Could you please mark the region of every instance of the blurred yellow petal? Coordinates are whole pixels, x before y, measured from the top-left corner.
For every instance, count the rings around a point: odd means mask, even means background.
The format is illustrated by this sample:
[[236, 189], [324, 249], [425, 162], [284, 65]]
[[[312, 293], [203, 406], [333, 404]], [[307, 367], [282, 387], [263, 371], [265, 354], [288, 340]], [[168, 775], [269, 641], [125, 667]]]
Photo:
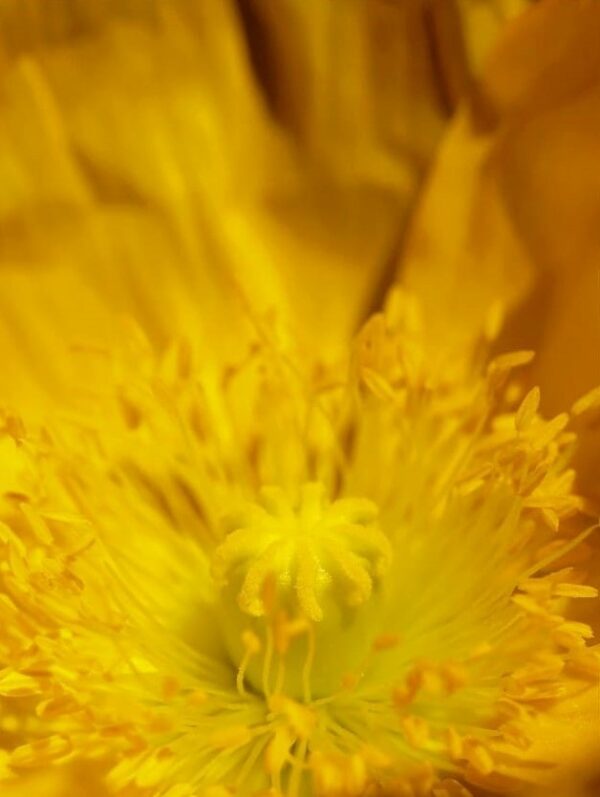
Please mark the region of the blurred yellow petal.
[[483, 331], [490, 313], [497, 307], [507, 310], [526, 294], [532, 283], [531, 264], [519, 240], [515, 235], [507, 213], [499, 199], [498, 188], [489, 174], [490, 142], [488, 137], [478, 130], [471, 113], [465, 109], [456, 117], [441, 146], [414, 220], [402, 262], [402, 275], [407, 284], [422, 300], [427, 318], [430, 341], [434, 347], [447, 353], [460, 351]]
[[[253, 219], [242, 212], [248, 202], [266, 202], [263, 174], [268, 153], [269, 166], [277, 163], [277, 137], [262, 114], [236, 33], [235, 20], [224, 3], [214, 4], [217, 35], [204, 44], [194, 39], [177, 17], [169, 17], [161, 27], [113, 25], [92, 36], [84, 35], [55, 48], [42, 48], [33, 56], [10, 61], [3, 75], [4, 165], [7, 180], [4, 192], [2, 274], [8, 288], [3, 293], [9, 348], [14, 325], [7, 320], [19, 314], [31, 340], [37, 337], [36, 326], [46, 323], [49, 330], [40, 343], [49, 350], [43, 365], [59, 379], [60, 346], [53, 351], [54, 338], [65, 346], [73, 341], [73, 333], [102, 335], [118, 311], [134, 314], [157, 342], [190, 324], [190, 298], [211, 296], [199, 334], [216, 341], [214, 316], [221, 318], [227, 306], [232, 323], [228, 330], [231, 341], [242, 331], [235, 321], [235, 291], [249, 291], [257, 311], [281, 300], [279, 272], [274, 270], [275, 253], [266, 251]], [[44, 280], [48, 298], [46, 312], [37, 300]], [[18, 298], [10, 288], [18, 280]], [[217, 337], [224, 345], [228, 334]]]
[[[414, 0], [399, 4], [380, 2], [365, 3], [354, 0], [341, 4], [315, 4], [294, 0], [241, 0], [241, 6], [250, 27], [258, 68], [277, 117], [292, 132], [307, 156], [319, 161], [323, 173], [329, 172], [347, 184], [366, 179], [384, 184], [396, 180], [399, 167], [411, 171], [421, 168], [427, 161], [443, 126], [445, 113], [438, 82], [434, 42], [429, 28], [430, 10]], [[398, 162], [397, 153], [402, 153], [405, 163]]]
[[[301, 337], [334, 351], [380, 297], [416, 193], [449, 112], [468, 85], [478, 60], [465, 57], [464, 49], [483, 24], [487, 43], [511, 13], [499, 2], [490, 18], [473, 4], [353, 2], [337, 5], [296, 2], [193, 2], [186, 0], [164, 3], [64, 0], [52, 4], [31, 0], [26, 4], [7, 1], [0, 10], [3, 52], [0, 172], [4, 188], [0, 208], [1, 270], [8, 287], [2, 294], [5, 354], [24, 348], [10, 333], [17, 308], [33, 342], [44, 311], [36, 297], [50, 293], [41, 360], [37, 381], [57, 387], [66, 375], [59, 341], [111, 337], [113, 312], [135, 315], [156, 342], [181, 330], [190, 330], [232, 350], [245, 334], [244, 301], [265, 314], [272, 306]], [[19, 380], [31, 378], [32, 361], [12, 356], [8, 396], [19, 396]], [[198, 329], [193, 304], [204, 297], [203, 330]], [[231, 322], [227, 330], [215, 332], [225, 311]], [[19, 308], [15, 307], [13, 284], [19, 287]]]
[[[45, 47], [23, 39], [21, 60], [10, 57], [3, 76], [3, 229], [2, 272], [9, 284], [19, 279], [19, 312], [37, 317], [28, 328], [32, 338], [41, 319], [39, 271], [56, 272], [57, 312], [45, 314], [54, 330], [41, 345], [51, 347], [53, 337], [70, 341], [76, 327], [82, 336], [106, 331], [95, 323], [101, 306], [134, 314], [158, 342], [179, 329], [194, 329], [192, 302], [211, 297], [203, 314], [204, 331], [198, 333], [223, 343], [224, 334], [215, 327], [226, 311], [232, 323], [227, 331], [235, 340], [244, 325], [239, 318], [244, 295], [259, 312], [272, 307], [309, 340], [318, 337], [324, 347], [333, 346], [355, 326], [395, 242], [396, 204], [412, 193], [414, 179], [401, 160], [369, 149], [365, 162], [384, 160], [375, 174], [361, 173], [349, 185], [316, 177], [271, 120], [259, 88], [255, 84], [233, 3], [216, 2], [202, 8], [190, 3], [165, 4], [156, 20], [141, 19], [136, 10], [114, 22], [81, 21], [79, 13], [63, 11], [65, 23], [59, 30], [71, 21], [79, 35], [52, 35], [52, 21], [42, 5], [33, 4]], [[6, 318], [14, 315], [14, 291], [5, 291]], [[95, 312], [88, 312], [89, 296], [97, 293]], [[32, 276], [32, 286], [14, 275], [19, 271]], [[81, 281], [81, 302], [74, 300], [77, 281]], [[44, 358], [50, 370], [57, 360], [50, 354]], [[60, 289], [63, 271], [70, 290]], [[238, 321], [231, 314], [237, 301]]]
[[[109, 797], [109, 793], [103, 780], [101, 766], [78, 763], [74, 765], [67, 765], [39, 772], [22, 774], [19, 778], [2, 784], [2, 797]], [[143, 797], [138, 793], [131, 792], [131, 797]]]
[[593, 689], [589, 689], [582, 693], [576, 693], [567, 701], [562, 702], [554, 710], [541, 717], [532, 737], [536, 740], [530, 752], [531, 757], [542, 762], [552, 762], [552, 766], [546, 768], [540, 767], [540, 783], [525, 792], [526, 797], [571, 797], [595, 797], [598, 793], [600, 771], [598, 767], [600, 715], [600, 684]]
[[[485, 329], [491, 314], [504, 313], [529, 292], [532, 283], [531, 264], [512, 228], [511, 220], [499, 201], [498, 189], [490, 172], [493, 144], [490, 134], [490, 108], [476, 82], [469, 92], [458, 92], [458, 98], [469, 99], [460, 106], [442, 141], [420, 199], [401, 258], [401, 276], [422, 300], [428, 321], [430, 344], [446, 356], [468, 345]], [[530, 5], [526, 2], [483, 3], [463, 0], [455, 3], [433, 3], [441, 56], [452, 41], [456, 42], [457, 18], [461, 21], [459, 40], [469, 80], [478, 74], [490, 49], [504, 29], [504, 24]], [[447, 56], [445, 75], [453, 75], [449, 67], [460, 59]]]
[[[491, 2], [481, 2], [481, 0], [451, 0], [450, 5], [454, 2], [459, 11], [463, 25], [465, 45], [472, 74], [477, 75], [484, 69], [487, 57], [507, 24], [518, 16], [531, 5], [534, 0], [491, 0]], [[442, 5], [441, 0], [437, 0], [438, 4]]]

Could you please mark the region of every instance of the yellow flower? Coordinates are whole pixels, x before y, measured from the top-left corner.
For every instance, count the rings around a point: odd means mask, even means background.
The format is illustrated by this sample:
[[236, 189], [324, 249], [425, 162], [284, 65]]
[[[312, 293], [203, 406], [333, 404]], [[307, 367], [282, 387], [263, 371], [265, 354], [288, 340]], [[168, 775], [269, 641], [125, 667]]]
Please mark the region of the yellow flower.
[[[377, 312], [352, 333], [376, 299], [397, 234], [395, 215], [414, 196], [417, 170], [401, 153], [411, 135], [381, 112], [391, 100], [364, 65], [386, 66], [385, 51], [368, 54], [385, 30], [410, 32], [422, 8], [365, 10], [357, 2], [335, 17], [347, 49], [348, 96], [338, 79], [304, 85], [297, 75], [321, 75], [336, 53], [327, 36], [330, 14], [293, 1], [281, 5], [243, 3], [245, 23], [271, 45], [246, 52], [238, 17], [229, 3], [177, 3], [156, 13], [125, 3], [115, 24], [112, 4], [75, 3], [51, 21], [36, 3], [37, 27], [21, 26], [10, 7], [1, 20], [13, 26], [4, 83], [2, 230], [6, 242], [0, 276], [17, 280], [19, 305], [7, 294], [4, 347], [14, 350], [12, 395], [27, 412], [6, 408], [0, 413], [0, 781], [10, 794], [193, 797], [396, 794], [408, 797], [465, 797], [478, 787], [502, 792], [537, 780], [548, 759], [534, 752], [550, 706], [581, 695], [599, 673], [599, 656], [587, 646], [591, 628], [568, 614], [571, 599], [595, 597], [585, 580], [586, 541], [596, 528], [576, 490], [570, 461], [576, 442], [568, 412], [542, 417], [539, 390], [522, 388], [532, 352], [490, 355], [509, 296], [500, 279], [477, 304], [467, 294], [461, 325], [435, 312], [438, 296], [408, 273], [414, 294], [394, 285]], [[292, 83], [265, 80], [268, 108], [249, 67], [261, 55], [288, 61]], [[423, 121], [425, 156], [431, 151], [442, 114], [427, 93]], [[323, 49], [282, 50], [281, 20]], [[441, 42], [453, 28], [446, 10], [432, 18]], [[344, 126], [359, 107], [367, 120], [345, 137]], [[451, 47], [444, 64], [457, 63]]]

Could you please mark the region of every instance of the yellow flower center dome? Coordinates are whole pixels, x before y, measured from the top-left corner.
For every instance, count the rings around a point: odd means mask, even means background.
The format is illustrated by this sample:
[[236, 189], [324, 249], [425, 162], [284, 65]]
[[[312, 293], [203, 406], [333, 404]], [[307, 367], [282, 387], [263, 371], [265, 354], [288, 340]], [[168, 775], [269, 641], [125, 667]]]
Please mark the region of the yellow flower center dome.
[[[389, 541], [377, 525], [377, 506], [367, 499], [347, 498], [328, 501], [323, 484], [310, 483], [301, 487], [296, 500], [292, 500], [278, 487], [262, 488], [259, 500], [226, 521], [230, 531], [215, 553], [212, 572], [223, 586], [221, 600], [223, 625], [233, 657], [244, 657], [240, 645], [249, 652], [260, 644], [257, 639], [270, 627], [276, 645], [286, 651], [286, 691], [297, 697], [309, 693], [317, 695], [339, 688], [342, 675], [352, 665], [356, 666], [368, 650], [368, 634], [382, 599], [382, 578], [389, 568], [392, 552]], [[256, 689], [269, 690], [264, 671], [259, 675], [258, 667], [250, 666], [246, 675]]]

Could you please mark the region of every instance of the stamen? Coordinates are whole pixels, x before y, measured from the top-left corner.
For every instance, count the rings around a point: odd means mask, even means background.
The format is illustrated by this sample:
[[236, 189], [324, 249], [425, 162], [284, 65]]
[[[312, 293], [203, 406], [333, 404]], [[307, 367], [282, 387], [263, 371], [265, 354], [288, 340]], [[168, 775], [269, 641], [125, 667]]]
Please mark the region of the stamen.
[[300, 792], [303, 772], [306, 767], [306, 761], [308, 749], [308, 739], [301, 739], [292, 766], [289, 779], [287, 797], [297, 797]]
[[[539, 415], [539, 391], [508, 385], [511, 369], [530, 361], [530, 352], [500, 357], [481, 379], [461, 363], [431, 371], [411, 303], [395, 295], [387, 312], [372, 320], [359, 339], [349, 381], [341, 368], [320, 364], [307, 375], [285, 352], [258, 349], [199, 386], [193, 358], [183, 351], [114, 395], [115, 429], [86, 422], [63, 436], [86, 434], [72, 455], [41, 449], [50, 487], [39, 496], [15, 481], [0, 522], [1, 570], [6, 593], [0, 601], [6, 668], [0, 675], [2, 700], [34, 701], [33, 728], [44, 722], [64, 733], [9, 752], [6, 767], [47, 766], [80, 756], [120, 756], [110, 786], [124, 793], [148, 788], [172, 797], [228, 797], [256, 792], [266, 797], [295, 797], [311, 790], [324, 797], [387, 794], [468, 797], [459, 780], [492, 785], [502, 780], [502, 761], [529, 748], [529, 720], [565, 693], [565, 673], [594, 681], [600, 673], [600, 655], [586, 647], [592, 628], [560, 614], [565, 599], [596, 597], [577, 568], [589, 529], [572, 538], [570, 525], [558, 536], [553, 532], [583, 507], [574, 493], [574, 473], [564, 465], [571, 441], [565, 414], [546, 422]], [[16, 710], [1, 723], [6, 735], [30, 732]], [[596, 394], [576, 406], [582, 412], [597, 408]], [[219, 641], [201, 632], [210, 625], [223, 634]], [[23, 456], [27, 447], [14, 443], [8, 456]], [[55, 507], [50, 499], [54, 481], [61, 483]], [[132, 529], [125, 546], [122, 528]]]
[[209, 741], [209, 745], [217, 749], [232, 749], [244, 746], [252, 739], [253, 734], [251, 729], [246, 725], [230, 725], [214, 731], [210, 736]]
[[248, 629], [242, 633], [242, 641], [245, 651], [237, 672], [236, 683], [237, 689], [240, 695], [244, 696], [246, 692], [244, 684], [244, 679], [247, 668], [250, 661], [253, 656], [260, 652], [261, 648], [261, 644], [259, 638], [254, 632]]
[[483, 742], [477, 739], [467, 738], [464, 741], [464, 755], [466, 759], [473, 767], [478, 774], [485, 776], [491, 774], [494, 770], [494, 760], [490, 751]]
[[263, 659], [262, 678], [262, 687], [263, 693], [267, 699], [271, 696], [272, 692], [270, 681], [271, 679], [271, 669], [274, 650], [274, 634], [271, 624], [268, 624], [266, 628], [266, 651]]
[[424, 748], [427, 744], [429, 740], [430, 730], [429, 725], [423, 717], [410, 715], [405, 717], [401, 720], [401, 724], [409, 744], [416, 748]]
[[314, 662], [316, 650], [316, 640], [314, 628], [311, 624], [308, 624], [307, 631], [308, 647], [305, 661], [302, 672], [302, 678], [304, 702], [308, 704], [312, 701], [312, 695], [311, 678]]

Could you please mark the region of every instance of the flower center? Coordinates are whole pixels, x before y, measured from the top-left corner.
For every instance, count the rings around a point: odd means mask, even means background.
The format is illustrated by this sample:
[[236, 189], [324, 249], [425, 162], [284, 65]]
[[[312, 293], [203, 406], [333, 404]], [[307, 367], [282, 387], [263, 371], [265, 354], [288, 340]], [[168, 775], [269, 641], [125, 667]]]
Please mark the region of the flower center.
[[244, 676], [253, 687], [263, 693], [270, 693], [273, 686], [264, 670], [273, 654], [285, 660], [285, 692], [296, 697], [326, 694], [338, 688], [345, 672], [358, 666], [368, 650], [374, 619], [383, 598], [383, 577], [391, 562], [391, 546], [377, 524], [377, 507], [367, 499], [347, 498], [328, 501], [324, 485], [310, 482], [301, 488], [296, 498], [291, 498], [279, 487], [262, 488], [258, 503], [251, 503], [237, 515], [227, 519], [228, 534], [215, 553], [212, 570], [220, 589], [220, 604], [225, 642], [235, 662], [244, 661]]

